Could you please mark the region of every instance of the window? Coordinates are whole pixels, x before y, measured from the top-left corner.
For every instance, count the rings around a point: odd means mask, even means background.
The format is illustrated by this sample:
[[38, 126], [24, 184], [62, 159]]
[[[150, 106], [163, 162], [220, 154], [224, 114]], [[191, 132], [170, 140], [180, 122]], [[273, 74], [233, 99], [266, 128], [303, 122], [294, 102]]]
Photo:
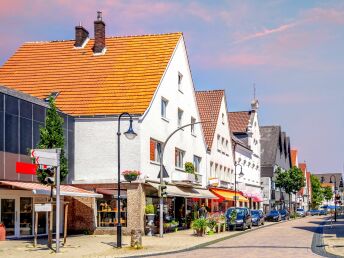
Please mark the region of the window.
[[200, 168], [201, 158], [195, 155], [194, 154], [193, 162], [195, 170], [196, 173], [200, 173]]
[[224, 113], [222, 113], [222, 124], [225, 124], [225, 120]]
[[161, 142], [157, 141], [153, 139], [150, 139], [150, 159], [151, 161], [160, 162], [161, 145]]
[[218, 151], [221, 151], [220, 142], [220, 137], [221, 139], [220, 135], [217, 135], [217, 147]]
[[[100, 227], [114, 227], [117, 223], [117, 211], [118, 207], [117, 206], [117, 198], [113, 198], [113, 195], [110, 195], [104, 194], [102, 199], [97, 199], [97, 226]], [[126, 190], [121, 190], [120, 211], [120, 221], [123, 226], [127, 226], [127, 195]], [[114, 189], [115, 191], [117, 194], [117, 189]]]
[[221, 149], [223, 154], [224, 152], [224, 146], [225, 148], [224, 141], [225, 141], [223, 137], [222, 136], [221, 143]]
[[214, 163], [212, 162], [210, 162], [210, 177], [213, 177], [214, 175]]
[[181, 127], [182, 125], [183, 110], [182, 110], [178, 108], [178, 127]]
[[[195, 126], [193, 125], [191, 125], [191, 134], [194, 135], [195, 135], [195, 129], [194, 131]], [[196, 121], [197, 120], [193, 117], [191, 117], [191, 124], [194, 124]]]
[[167, 118], [167, 109], [168, 101], [166, 99], [162, 98], [161, 101], [161, 117], [163, 118]]
[[215, 164], [215, 173], [214, 177], [217, 178], [218, 172], [218, 164]]
[[228, 140], [226, 140], [226, 144], [225, 147], [226, 153], [229, 153], [228, 142]]
[[179, 71], [178, 73], [178, 90], [182, 92], [182, 82], [183, 76]]
[[185, 151], [183, 151], [179, 149], [176, 148], [175, 151], [175, 165], [178, 169], [179, 168], [183, 169], [184, 163], [184, 159]]

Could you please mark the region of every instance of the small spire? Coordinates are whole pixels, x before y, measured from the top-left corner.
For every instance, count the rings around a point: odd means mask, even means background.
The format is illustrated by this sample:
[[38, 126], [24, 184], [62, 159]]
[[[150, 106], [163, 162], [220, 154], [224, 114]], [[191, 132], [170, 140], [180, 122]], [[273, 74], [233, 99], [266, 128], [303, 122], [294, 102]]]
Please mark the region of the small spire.
[[102, 21], [102, 12], [101, 11], [97, 11], [97, 21]]

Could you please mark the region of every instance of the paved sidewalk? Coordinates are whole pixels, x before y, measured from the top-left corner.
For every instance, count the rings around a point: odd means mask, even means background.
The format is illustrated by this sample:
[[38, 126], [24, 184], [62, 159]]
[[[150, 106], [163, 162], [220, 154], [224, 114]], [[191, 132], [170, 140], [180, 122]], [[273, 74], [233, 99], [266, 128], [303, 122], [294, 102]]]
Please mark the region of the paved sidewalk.
[[323, 228], [323, 241], [325, 248], [326, 252], [336, 255], [340, 257], [344, 257], [344, 216], [342, 215], [337, 217], [337, 222], [332, 221], [332, 223], [331, 224], [331, 220], [326, 221], [326, 222]]
[[[81, 257], [85, 258], [92, 257], [120, 257], [144, 255], [175, 251], [191, 248], [203, 244], [225, 238], [230, 238], [231, 236], [243, 234], [239, 231], [233, 232], [225, 232], [203, 237], [197, 237], [193, 235], [193, 230], [184, 230], [173, 233], [165, 234], [164, 238], [143, 236], [143, 249], [137, 250], [130, 248], [130, 237], [126, 236], [123, 237], [123, 248], [119, 249], [115, 248], [116, 244], [116, 236], [104, 235], [86, 235], [70, 236], [67, 240], [66, 246], [60, 249], [61, 253], [57, 254], [52, 250], [47, 248], [46, 243], [46, 239], [39, 239], [38, 247], [34, 248], [32, 244], [32, 239], [24, 240], [12, 240], [0, 242], [0, 257], [23, 257], [28, 258], [33, 257], [37, 258], [50, 257], [59, 257], [63, 258], [68, 257]], [[277, 223], [271, 223], [267, 222], [265, 226], [258, 228], [254, 226], [253, 230], [262, 228]]]

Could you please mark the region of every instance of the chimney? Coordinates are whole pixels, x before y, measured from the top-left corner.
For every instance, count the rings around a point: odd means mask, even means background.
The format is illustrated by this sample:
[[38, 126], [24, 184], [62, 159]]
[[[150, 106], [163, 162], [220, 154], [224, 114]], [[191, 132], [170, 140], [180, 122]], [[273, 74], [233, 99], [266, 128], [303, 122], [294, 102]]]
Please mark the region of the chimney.
[[94, 21], [94, 43], [93, 50], [94, 54], [101, 54], [105, 48], [105, 24], [102, 20], [102, 12], [98, 11], [97, 14], [97, 19], [98, 20]]
[[77, 47], [82, 47], [86, 40], [88, 39], [89, 33], [80, 23], [78, 27], [77, 25], [75, 28], [75, 41], [74, 46]]

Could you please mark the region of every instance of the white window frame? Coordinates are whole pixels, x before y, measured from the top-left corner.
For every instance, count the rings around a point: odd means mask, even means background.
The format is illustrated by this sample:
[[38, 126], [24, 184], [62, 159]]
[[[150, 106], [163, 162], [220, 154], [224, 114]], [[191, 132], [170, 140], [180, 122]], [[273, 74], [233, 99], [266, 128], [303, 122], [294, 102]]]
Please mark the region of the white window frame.
[[[149, 161], [160, 163], [160, 152], [158, 150], [158, 144], [162, 145], [162, 142], [159, 141], [153, 138], [150, 138], [150, 140], [154, 141], [155, 144], [154, 149], [154, 154], [155, 160], [151, 160]], [[160, 149], [161, 151], [161, 148]]]
[[167, 110], [168, 102], [169, 102], [166, 98], [162, 97], [161, 100], [161, 116], [163, 119], [167, 119]]
[[180, 128], [183, 124], [182, 125], [183, 121], [183, 117], [184, 111], [182, 109], [178, 108], [177, 117], [178, 128], [179, 126]]
[[[191, 133], [194, 137], [195, 135], [195, 126], [193, 125], [191, 125]], [[196, 122], [196, 118], [192, 117], [191, 118], [191, 124], [195, 123]]]
[[175, 148], [175, 153], [178, 152], [178, 157], [176, 154], [175, 157], [175, 167], [179, 169], [184, 169], [184, 161], [185, 151], [182, 150], [178, 148]]
[[201, 163], [202, 158], [196, 155], [194, 155], [193, 158], [193, 162], [195, 170], [196, 171], [194, 172], [199, 174], [200, 173], [200, 169]]
[[182, 94], [183, 92], [183, 86], [182, 88], [183, 84], [182, 82], [183, 80], [183, 74], [180, 72], [178, 72], [178, 89]]

